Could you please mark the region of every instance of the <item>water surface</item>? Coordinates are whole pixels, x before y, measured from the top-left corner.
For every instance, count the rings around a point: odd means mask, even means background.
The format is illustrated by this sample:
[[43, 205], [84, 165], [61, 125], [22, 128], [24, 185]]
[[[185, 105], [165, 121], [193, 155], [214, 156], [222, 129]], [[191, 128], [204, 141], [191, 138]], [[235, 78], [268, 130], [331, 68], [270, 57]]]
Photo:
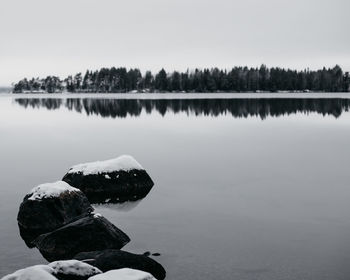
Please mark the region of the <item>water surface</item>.
[[77, 163], [115, 157], [124, 154], [131, 154], [147, 169], [156, 184], [149, 195], [137, 204], [117, 206], [96, 206], [97, 210], [126, 232], [132, 240], [124, 249], [137, 253], [148, 251], [162, 253], [156, 258], [165, 268], [169, 279], [210, 279], [271, 280], [290, 279], [341, 280], [350, 278], [350, 191], [349, 180], [350, 100], [346, 98], [232, 98], [224, 97], [206, 99], [204, 95], [186, 99], [128, 98], [72, 96], [45, 98], [37, 96], [0, 96], [0, 191], [0, 277], [22, 267], [46, 262], [37, 250], [27, 248], [19, 235], [16, 219], [19, 205], [25, 194], [36, 185], [61, 179], [70, 166]]

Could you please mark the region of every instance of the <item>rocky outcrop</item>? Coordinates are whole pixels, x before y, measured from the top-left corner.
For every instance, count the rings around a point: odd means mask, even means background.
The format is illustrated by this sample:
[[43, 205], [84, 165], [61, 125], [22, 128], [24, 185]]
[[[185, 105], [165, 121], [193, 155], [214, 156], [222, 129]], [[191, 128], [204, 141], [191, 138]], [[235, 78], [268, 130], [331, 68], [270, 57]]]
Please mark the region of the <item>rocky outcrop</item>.
[[97, 214], [88, 216], [66, 225], [52, 232], [40, 236], [34, 241], [36, 246], [47, 261], [64, 260], [73, 258], [72, 257], [80, 252], [84, 252], [109, 249], [120, 249], [126, 245], [130, 240], [128, 236], [102, 216]]
[[146, 256], [131, 253], [119, 250], [102, 250], [104, 251], [83, 252], [78, 254], [73, 258], [79, 260], [84, 261], [97, 268], [104, 272], [117, 269], [125, 268], [129, 268], [138, 270], [145, 271], [152, 274], [156, 279], [160, 280], [164, 279], [166, 275], [166, 271], [159, 263], [152, 259]]
[[58, 181], [59, 182], [43, 184], [31, 190], [31, 192], [25, 196], [23, 201], [20, 206], [18, 216], [17, 218], [21, 236], [29, 247], [33, 247], [32, 241], [38, 236], [44, 233], [48, 233], [89, 214], [93, 209], [85, 195], [78, 189], [69, 186], [66, 182]]
[[101, 161], [81, 164], [71, 167], [62, 180], [74, 187], [80, 189], [87, 196], [91, 203], [104, 203], [106, 202], [113, 203], [129, 201], [135, 201], [144, 198], [150, 191], [154, 184], [151, 178], [145, 170], [135, 159], [130, 156], [121, 156], [121, 157], [105, 161]]
[[131, 240], [126, 234], [99, 214], [93, 213], [93, 208], [88, 199], [92, 202], [111, 204], [115, 203], [129, 201], [133, 203], [147, 195], [153, 186], [153, 181], [139, 163], [130, 156], [123, 156], [113, 160], [76, 165], [71, 168], [61, 181], [39, 185], [26, 195], [21, 204], [17, 218], [21, 236], [29, 247], [37, 247], [45, 259], [52, 263], [45, 265], [35, 266], [20, 270], [0, 280], [89, 280], [119, 279], [124, 280], [163, 280], [166, 275], [164, 268], [156, 261], [148, 257], [150, 253], [146, 251], [145, 255], [134, 254], [119, 250]]

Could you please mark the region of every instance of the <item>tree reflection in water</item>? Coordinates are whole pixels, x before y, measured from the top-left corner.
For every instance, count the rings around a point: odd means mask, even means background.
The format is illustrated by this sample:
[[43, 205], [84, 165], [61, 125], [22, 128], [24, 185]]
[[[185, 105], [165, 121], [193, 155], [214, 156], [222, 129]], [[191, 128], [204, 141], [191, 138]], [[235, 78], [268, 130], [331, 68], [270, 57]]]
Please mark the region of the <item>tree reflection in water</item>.
[[107, 99], [85, 98], [69, 98], [65, 99], [57, 98], [16, 98], [15, 102], [26, 108], [45, 108], [51, 110], [55, 110], [65, 106], [68, 110], [91, 115], [95, 115], [103, 117], [120, 118], [124, 118], [128, 116], [139, 116], [143, 112], [149, 114], [155, 111], [164, 116], [169, 112], [174, 113], [184, 113], [197, 116], [201, 115], [210, 116], [231, 115], [236, 118], [260, 117], [261, 119], [265, 119], [270, 116], [275, 117], [300, 113], [304, 114], [317, 113], [324, 116], [331, 115], [337, 118], [344, 112], [349, 111], [350, 103], [350, 99], [332, 98], [323, 99], [309, 98], [269, 99], [265, 98], [247, 99], [156, 99]]

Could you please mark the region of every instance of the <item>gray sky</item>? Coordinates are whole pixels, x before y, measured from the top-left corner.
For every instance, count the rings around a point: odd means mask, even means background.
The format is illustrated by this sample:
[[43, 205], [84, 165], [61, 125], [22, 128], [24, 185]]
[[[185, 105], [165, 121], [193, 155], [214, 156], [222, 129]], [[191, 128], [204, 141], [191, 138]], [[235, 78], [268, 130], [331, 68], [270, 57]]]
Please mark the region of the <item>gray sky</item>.
[[308, 67], [313, 69], [338, 64], [346, 71], [350, 71], [350, 38], [349, 34], [350, 20], [350, 0], [344, 0], [204, 0], [45, 0], [0, 0], [0, 85], [8, 85], [24, 77], [51, 75], [64, 76], [89, 69], [97, 69], [104, 66], [115, 66], [138, 67], [144, 70], [159, 70], [162, 66], [168, 70], [215, 66], [227, 68], [237, 65], [259, 66], [262, 62], [270, 66], [280, 66], [301, 69]]

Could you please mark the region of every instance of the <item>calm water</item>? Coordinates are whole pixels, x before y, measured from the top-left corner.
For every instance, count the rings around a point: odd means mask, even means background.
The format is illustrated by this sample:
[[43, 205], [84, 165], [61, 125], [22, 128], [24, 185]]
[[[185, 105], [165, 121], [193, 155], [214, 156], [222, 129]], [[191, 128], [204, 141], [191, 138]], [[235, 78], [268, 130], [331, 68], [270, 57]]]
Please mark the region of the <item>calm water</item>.
[[97, 210], [126, 232], [132, 240], [124, 249], [138, 253], [148, 251], [162, 253], [156, 259], [167, 269], [167, 279], [181, 279], [298, 280], [303, 279], [326, 280], [348, 280], [350, 276], [350, 148], [350, 99], [211, 99], [161, 100], [74, 98], [31, 98], [0, 96], [0, 214], [0, 277], [22, 267], [46, 262], [37, 250], [27, 248], [19, 235], [16, 218], [19, 205], [25, 194], [36, 185], [61, 179], [71, 164], [115, 157], [124, 154], [131, 154], [147, 169], [156, 184], [149, 195], [137, 204], [106, 207], [96, 206]]

